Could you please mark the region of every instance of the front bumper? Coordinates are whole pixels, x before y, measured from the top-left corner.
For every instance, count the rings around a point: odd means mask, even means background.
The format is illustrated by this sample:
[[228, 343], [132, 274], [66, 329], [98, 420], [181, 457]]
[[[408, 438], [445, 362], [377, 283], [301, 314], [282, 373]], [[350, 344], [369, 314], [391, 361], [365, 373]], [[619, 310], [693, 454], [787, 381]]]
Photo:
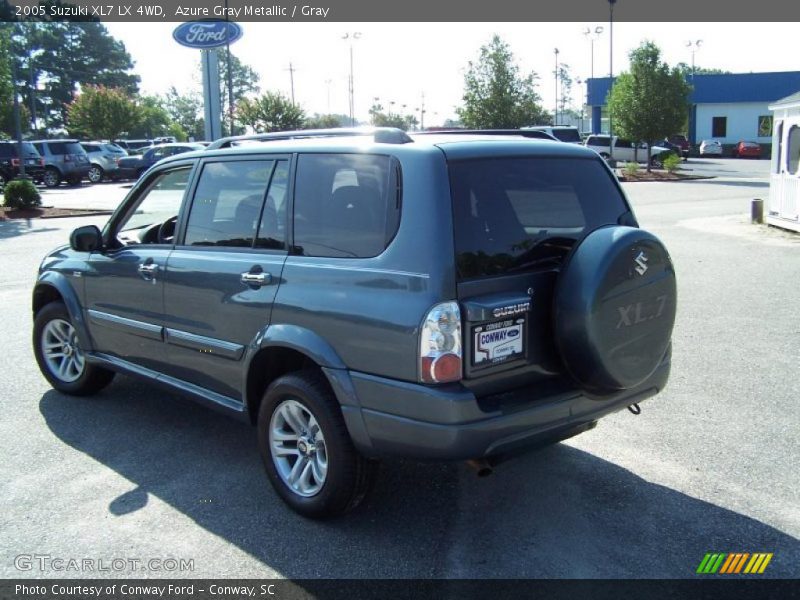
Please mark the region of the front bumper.
[[670, 372], [670, 359], [668, 354], [655, 373], [640, 386], [600, 399], [575, 390], [542, 396], [536, 385], [503, 395], [515, 397], [510, 403], [492, 405], [482, 402], [461, 384], [434, 387], [393, 380], [360, 373], [325, 370], [341, 403], [348, 430], [358, 450], [369, 457], [397, 456], [421, 459], [456, 460], [494, 456], [517, 451], [522, 448], [590, 428], [597, 419], [653, 396], [665, 387]]

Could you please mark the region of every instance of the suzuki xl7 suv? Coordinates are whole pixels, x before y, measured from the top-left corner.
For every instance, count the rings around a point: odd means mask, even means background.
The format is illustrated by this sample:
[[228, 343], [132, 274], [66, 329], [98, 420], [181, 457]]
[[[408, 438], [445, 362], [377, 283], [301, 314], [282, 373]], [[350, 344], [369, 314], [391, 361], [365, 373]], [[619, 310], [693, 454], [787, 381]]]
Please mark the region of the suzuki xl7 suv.
[[332, 516], [355, 507], [368, 491], [380, 457], [474, 461], [481, 465], [533, 445], [564, 439], [593, 427], [601, 416], [635, 405], [663, 389], [668, 379], [676, 301], [675, 272], [668, 252], [656, 237], [640, 228], [612, 171], [594, 151], [572, 144], [489, 133], [408, 135], [397, 129], [286, 133], [219, 140], [207, 150], [178, 155], [158, 163], [141, 178], [104, 227], [84, 226], [73, 231], [69, 245], [55, 250], [43, 260], [33, 294], [35, 356], [44, 376], [57, 391], [78, 395], [98, 392], [119, 372], [164, 385], [257, 426], [259, 448], [268, 477], [280, 497], [301, 514], [314, 517]]

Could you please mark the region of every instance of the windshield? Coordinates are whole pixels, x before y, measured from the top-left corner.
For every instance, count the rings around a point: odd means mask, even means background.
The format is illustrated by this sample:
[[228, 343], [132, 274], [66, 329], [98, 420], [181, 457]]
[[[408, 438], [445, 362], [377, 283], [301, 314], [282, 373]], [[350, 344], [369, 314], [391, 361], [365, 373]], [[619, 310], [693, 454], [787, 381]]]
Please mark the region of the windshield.
[[606, 224], [613, 224], [629, 209], [611, 175], [599, 159], [582, 158], [531, 157], [470, 160], [451, 162], [449, 166], [454, 219], [456, 258], [459, 278], [466, 279], [497, 275], [549, 263], [559, 262], [574, 243], [584, 233]]

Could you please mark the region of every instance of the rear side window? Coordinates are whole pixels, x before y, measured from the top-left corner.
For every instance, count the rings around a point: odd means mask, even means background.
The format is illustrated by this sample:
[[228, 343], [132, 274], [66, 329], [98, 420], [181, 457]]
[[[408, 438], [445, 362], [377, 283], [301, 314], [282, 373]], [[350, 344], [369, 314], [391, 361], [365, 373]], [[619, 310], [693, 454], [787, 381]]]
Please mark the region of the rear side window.
[[610, 147], [610, 141], [608, 137], [590, 136], [587, 141], [587, 145], [591, 146], [595, 146]]
[[552, 135], [561, 141], [566, 142], [580, 142], [581, 140], [579, 132], [575, 129], [552, 129]]
[[196, 190], [190, 213], [185, 236], [185, 245], [198, 246], [252, 247], [258, 229], [266, 193], [275, 163], [271, 160], [255, 161], [232, 161], [209, 163], [204, 166]]
[[584, 233], [606, 224], [613, 224], [627, 209], [624, 199], [600, 159], [580, 158], [530, 157], [469, 160], [449, 163], [454, 222], [457, 270], [461, 279], [477, 278], [536, 268], [540, 265], [558, 264], [571, 247]]
[[354, 154], [306, 154], [299, 156], [295, 183], [294, 218], [294, 244], [297, 252], [307, 256], [367, 258], [381, 254], [395, 234], [399, 224], [400, 204], [399, 185], [400, 177], [399, 168], [389, 156]]
[[16, 153], [11, 143], [2, 143], [0, 146], [0, 158], [8, 158], [15, 157]]

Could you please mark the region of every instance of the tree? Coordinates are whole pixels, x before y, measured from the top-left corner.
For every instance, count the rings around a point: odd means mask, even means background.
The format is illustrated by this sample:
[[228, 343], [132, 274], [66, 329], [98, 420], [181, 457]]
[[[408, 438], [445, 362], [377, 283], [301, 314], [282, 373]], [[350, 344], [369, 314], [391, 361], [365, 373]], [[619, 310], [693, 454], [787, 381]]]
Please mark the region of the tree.
[[558, 101], [558, 109], [559, 115], [566, 115], [572, 102], [571, 92], [573, 82], [570, 71], [569, 65], [561, 62], [558, 67], [559, 96]]
[[82, 91], [68, 107], [68, 118], [67, 123], [70, 134], [81, 137], [112, 140], [118, 138], [123, 132], [127, 132], [136, 127], [141, 120], [142, 116], [141, 112], [135, 101], [123, 89], [88, 85], [83, 87]]
[[[694, 74], [698, 75], [717, 74], [730, 74], [730, 71], [714, 68], [707, 68], [695, 66], [694, 70]], [[680, 62], [675, 66], [687, 79], [690, 78], [693, 72], [691, 65], [684, 62]]]
[[12, 33], [11, 53], [15, 60], [17, 83], [22, 95], [24, 104], [34, 110], [36, 117], [43, 120], [45, 128], [56, 129], [63, 127], [67, 116], [67, 108], [79, 86], [92, 85], [123, 89], [132, 95], [138, 91], [139, 77], [131, 72], [133, 63], [122, 42], [113, 38], [100, 22], [19, 22], [10, 26]]
[[660, 60], [660, 50], [654, 43], [647, 41], [629, 53], [630, 65], [630, 72], [619, 74], [608, 96], [608, 108], [613, 124], [615, 134], [632, 140], [648, 142], [647, 157], [647, 169], [650, 170], [650, 155], [653, 142], [664, 138], [680, 130], [687, 117], [690, 86], [678, 68], [671, 68]]
[[162, 104], [168, 113], [172, 121], [178, 125], [187, 136], [196, 140], [203, 140], [205, 135], [202, 98], [198, 92], [190, 92], [181, 95], [173, 85], [163, 99]]
[[548, 117], [540, 105], [540, 98], [536, 91], [536, 72], [522, 76], [510, 48], [498, 35], [494, 35], [490, 43], [481, 47], [477, 62], [470, 61], [465, 75], [464, 106], [457, 109], [457, 113], [466, 128], [516, 128], [529, 125], [542, 124], [547, 122]]
[[339, 128], [343, 127], [349, 120], [348, 115], [326, 114], [320, 114], [316, 113], [311, 117], [307, 117], [303, 126], [304, 129], [316, 129]]
[[168, 112], [164, 107], [160, 98], [153, 96], [143, 96], [138, 98], [139, 119], [127, 131], [129, 138], [146, 138], [151, 139], [155, 137], [168, 136], [184, 139], [186, 135], [182, 128], [173, 121]]
[[404, 130], [408, 130], [415, 126], [418, 122], [415, 116], [411, 115], [402, 115], [391, 111], [385, 112], [383, 106], [378, 103], [374, 103], [369, 111], [372, 125], [379, 127], [394, 127]]
[[303, 127], [305, 116], [303, 109], [278, 92], [271, 92], [267, 91], [262, 96], [252, 99], [242, 99], [237, 108], [237, 116], [243, 124], [252, 128], [258, 133], [299, 129]]
[[[232, 79], [233, 100], [234, 108], [248, 95], [253, 95], [260, 93], [259, 76], [253, 68], [241, 62], [239, 58], [230, 53], [230, 71]], [[228, 73], [228, 60], [225, 52], [219, 52], [220, 80], [220, 94], [223, 129], [230, 132]], [[236, 131], [235, 123], [231, 135], [244, 132]]]

